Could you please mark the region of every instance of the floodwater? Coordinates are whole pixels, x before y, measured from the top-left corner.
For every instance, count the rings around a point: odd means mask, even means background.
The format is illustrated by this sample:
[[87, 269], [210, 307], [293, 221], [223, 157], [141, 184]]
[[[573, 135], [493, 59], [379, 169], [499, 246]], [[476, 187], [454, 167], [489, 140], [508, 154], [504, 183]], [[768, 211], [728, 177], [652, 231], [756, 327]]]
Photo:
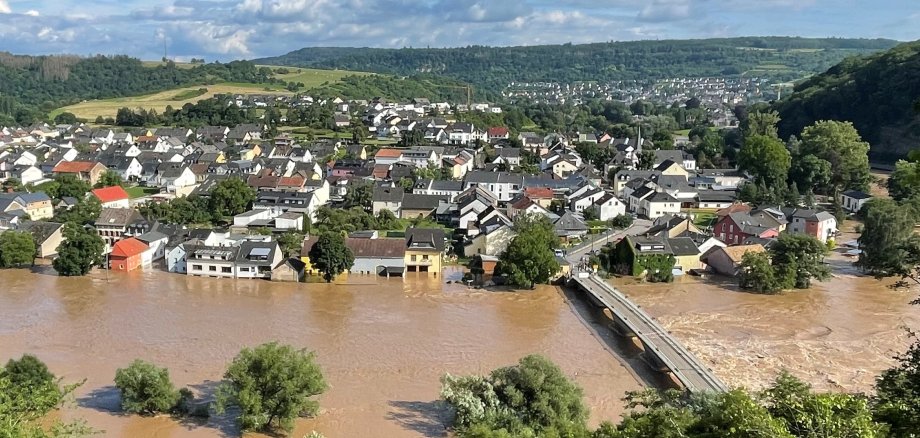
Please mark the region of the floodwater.
[[[518, 292], [483, 292], [431, 278], [383, 279], [355, 276], [336, 284], [287, 284], [247, 280], [202, 279], [155, 271], [138, 271], [122, 274], [100, 272], [84, 278], [59, 278], [50, 271], [0, 270], [0, 361], [33, 352], [68, 382], [87, 379], [63, 417], [84, 417], [91, 426], [112, 437], [192, 437], [239, 436], [230, 418], [181, 423], [167, 417], [146, 418], [118, 414], [118, 392], [112, 385], [116, 369], [138, 357], [169, 368], [173, 382], [208, 398], [232, 357], [242, 348], [274, 340], [315, 351], [330, 387], [320, 398], [321, 411], [317, 418], [299, 420], [293, 436], [300, 437], [315, 429], [328, 437], [397, 437], [446, 436], [447, 412], [437, 401], [442, 373], [479, 373], [513, 363], [529, 353], [545, 353], [584, 388], [593, 423], [619, 418], [624, 392], [639, 389], [647, 382], [624, 365], [637, 361], [627, 355], [623, 361], [583, 302], [569, 303], [569, 297], [556, 287]], [[459, 278], [459, 272], [447, 272], [447, 279]]]
[[[655, 317], [729, 385], [760, 389], [770, 384], [783, 368], [822, 391], [871, 392], [877, 375], [897, 362], [892, 357], [905, 351], [911, 342], [906, 329], [920, 330], [920, 307], [908, 304], [919, 295], [917, 290], [895, 291], [889, 288], [891, 280], [881, 281], [862, 275], [839, 249], [827, 258], [834, 276], [826, 282], [813, 284], [811, 290], [791, 291], [776, 295], [758, 295], [739, 290], [732, 279], [685, 277], [670, 285], [625, 283], [619, 280], [610, 281]], [[841, 243], [857, 237], [850, 231], [840, 239]], [[852, 231], [853, 223], [848, 221], [846, 227]]]

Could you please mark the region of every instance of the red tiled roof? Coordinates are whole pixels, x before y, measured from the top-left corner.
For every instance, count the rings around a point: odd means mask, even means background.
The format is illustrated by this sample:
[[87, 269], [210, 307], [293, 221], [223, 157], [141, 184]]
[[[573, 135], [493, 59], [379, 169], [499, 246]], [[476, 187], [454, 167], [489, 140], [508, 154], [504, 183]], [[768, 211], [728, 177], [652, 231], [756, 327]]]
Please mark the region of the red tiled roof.
[[532, 199], [542, 199], [553, 198], [554, 196], [553, 190], [551, 188], [543, 187], [527, 187], [524, 192], [526, 196]]
[[508, 128], [502, 127], [492, 127], [488, 129], [488, 133], [489, 137], [500, 137], [508, 135], [509, 132]]
[[111, 254], [112, 256], [121, 257], [126, 257], [124, 258], [135, 256], [141, 254], [149, 248], [147, 244], [135, 238], [129, 238], [116, 242], [113, 246]]
[[387, 177], [390, 169], [388, 165], [376, 164], [373, 169], [372, 174], [373, 177], [379, 179], [383, 179]]
[[278, 186], [293, 187], [303, 187], [305, 183], [305, 178], [297, 176], [295, 177], [282, 177], [278, 185]]
[[69, 162], [65, 161], [60, 163], [53, 168], [52, 172], [61, 173], [75, 173], [88, 172], [97, 164], [96, 162], [78, 161], [71, 161]]
[[111, 186], [92, 190], [92, 194], [99, 199], [101, 203], [105, 203], [110, 202], [128, 199], [130, 198], [127, 192], [120, 186]]
[[375, 155], [375, 158], [397, 158], [401, 157], [403, 151], [399, 149], [388, 148], [384, 148], [379, 150]]
[[528, 197], [524, 196], [519, 199], [510, 205], [516, 210], [523, 210], [529, 207], [535, 203]]

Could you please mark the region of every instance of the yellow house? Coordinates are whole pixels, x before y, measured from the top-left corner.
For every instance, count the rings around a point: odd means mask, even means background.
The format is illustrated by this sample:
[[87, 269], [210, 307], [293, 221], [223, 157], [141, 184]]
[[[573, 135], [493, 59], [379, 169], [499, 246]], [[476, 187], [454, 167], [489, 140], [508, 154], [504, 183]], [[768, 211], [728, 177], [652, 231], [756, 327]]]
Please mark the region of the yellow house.
[[406, 244], [405, 261], [407, 273], [418, 272], [422, 272], [436, 276], [441, 272], [445, 247], [445, 234], [443, 229], [410, 228], [406, 230]]
[[552, 170], [553, 174], [561, 178], [565, 178], [569, 176], [574, 172], [578, 171], [578, 167], [573, 163], [565, 159], [561, 159], [556, 161], [557, 162], [552, 163]]
[[309, 253], [313, 246], [318, 240], [318, 237], [314, 236], [304, 240], [301, 250], [301, 255], [300, 259], [304, 264], [304, 276], [317, 276], [321, 275], [312, 265], [309, 257]]
[[665, 160], [655, 169], [660, 171], [662, 175], [677, 176], [682, 176], [686, 178], [689, 176], [689, 172], [678, 164], [670, 160]]
[[226, 163], [227, 162], [227, 158], [223, 151], [219, 151], [217, 152], [217, 156], [215, 159], [215, 163], [222, 164]]

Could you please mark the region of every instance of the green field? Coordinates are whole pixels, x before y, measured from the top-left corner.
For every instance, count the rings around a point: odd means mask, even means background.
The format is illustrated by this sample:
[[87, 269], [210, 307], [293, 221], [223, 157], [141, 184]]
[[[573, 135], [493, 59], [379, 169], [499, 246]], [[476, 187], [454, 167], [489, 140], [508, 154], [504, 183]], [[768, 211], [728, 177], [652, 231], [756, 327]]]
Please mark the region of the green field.
[[[293, 95], [290, 91], [285, 90], [281, 84], [231, 83], [227, 82], [213, 85], [199, 85], [172, 89], [146, 95], [87, 101], [53, 110], [50, 114], [52, 118], [63, 112], [70, 112], [91, 122], [100, 116], [114, 118], [118, 109], [122, 107], [152, 109], [162, 113], [168, 105], [176, 109], [187, 103], [193, 103], [212, 97], [217, 94], [256, 94]], [[284, 67], [290, 72], [274, 76], [287, 82], [302, 82], [308, 90], [326, 83], [334, 83], [349, 75], [366, 75], [366, 73], [338, 70], [325, 70], [272, 66], [273, 71]], [[145, 66], [154, 67], [163, 63], [156, 61], [143, 62]], [[191, 68], [195, 65], [184, 63], [176, 63], [179, 68]], [[200, 88], [206, 88], [208, 92], [200, 93]]]

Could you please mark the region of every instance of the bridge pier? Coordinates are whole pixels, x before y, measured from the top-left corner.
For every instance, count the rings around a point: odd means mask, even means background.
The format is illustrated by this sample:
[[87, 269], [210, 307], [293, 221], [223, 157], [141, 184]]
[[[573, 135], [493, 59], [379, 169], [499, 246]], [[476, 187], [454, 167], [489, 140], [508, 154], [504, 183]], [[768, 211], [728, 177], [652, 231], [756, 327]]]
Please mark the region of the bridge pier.
[[651, 369], [665, 374], [677, 386], [692, 392], [725, 392], [727, 388], [712, 372], [655, 320], [626, 296], [601, 279], [593, 275], [584, 277], [571, 276], [568, 285], [585, 294], [594, 305], [600, 307], [604, 315], [609, 321], [607, 327], [621, 336], [629, 339], [641, 351], [640, 357]]

